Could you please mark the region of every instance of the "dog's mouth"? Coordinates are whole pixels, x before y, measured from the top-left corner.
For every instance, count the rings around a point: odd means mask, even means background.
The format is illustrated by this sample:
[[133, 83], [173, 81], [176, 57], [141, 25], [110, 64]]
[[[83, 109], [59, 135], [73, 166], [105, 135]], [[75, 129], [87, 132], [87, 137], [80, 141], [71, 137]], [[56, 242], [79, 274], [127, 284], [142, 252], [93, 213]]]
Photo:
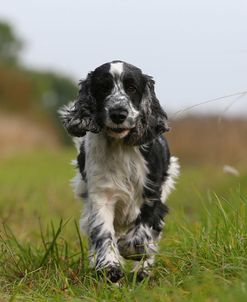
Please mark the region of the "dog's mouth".
[[125, 131], [129, 131], [131, 129], [127, 128], [113, 128], [107, 127], [107, 130], [115, 133], [121, 133]]
[[116, 138], [122, 138], [128, 135], [130, 131], [133, 128], [127, 128], [115, 127], [117, 128], [106, 127], [106, 131], [109, 136]]

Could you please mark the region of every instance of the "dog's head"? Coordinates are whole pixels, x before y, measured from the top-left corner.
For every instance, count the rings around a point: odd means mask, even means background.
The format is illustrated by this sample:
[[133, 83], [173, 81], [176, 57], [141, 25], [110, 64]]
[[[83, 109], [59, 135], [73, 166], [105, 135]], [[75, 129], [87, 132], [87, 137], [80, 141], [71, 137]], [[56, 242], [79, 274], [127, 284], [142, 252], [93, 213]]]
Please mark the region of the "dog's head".
[[160, 134], [168, 130], [167, 123], [167, 116], [161, 107], [154, 91], [154, 82], [152, 78], [142, 73], [140, 69], [134, 66], [121, 61], [112, 61], [114, 62], [104, 64], [89, 73], [86, 79], [80, 82], [80, 88], [78, 98], [74, 103], [69, 106], [64, 107], [60, 112], [64, 126], [72, 136], [84, 136], [86, 131], [97, 132], [103, 131], [109, 137], [116, 139], [122, 139], [126, 144], [135, 145], [141, 145], [151, 140]]

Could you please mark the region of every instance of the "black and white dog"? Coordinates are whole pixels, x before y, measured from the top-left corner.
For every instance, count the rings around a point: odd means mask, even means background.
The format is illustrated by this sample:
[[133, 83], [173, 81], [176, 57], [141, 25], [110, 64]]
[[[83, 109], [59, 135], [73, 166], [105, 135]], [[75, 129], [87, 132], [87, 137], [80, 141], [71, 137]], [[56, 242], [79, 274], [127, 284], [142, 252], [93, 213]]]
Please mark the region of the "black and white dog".
[[75, 139], [79, 154], [76, 163], [79, 172], [73, 181], [75, 194], [84, 200], [84, 212], [81, 221], [81, 227], [89, 237], [90, 255], [90, 263], [98, 270], [104, 269], [109, 279], [114, 283], [122, 276], [122, 257], [135, 260], [135, 268], [138, 278], [142, 279], [148, 272], [153, 262], [157, 247], [164, 224], [164, 218], [168, 211], [165, 201], [173, 187], [179, 172], [179, 166], [176, 158], [170, 156], [167, 143], [162, 133], [168, 130], [166, 114], [161, 107], [154, 91], [154, 82], [151, 77], [144, 74], [139, 68], [121, 61], [114, 61], [103, 65], [89, 73], [86, 79], [80, 82], [80, 88], [78, 98], [74, 103], [62, 108], [60, 112], [64, 126]]

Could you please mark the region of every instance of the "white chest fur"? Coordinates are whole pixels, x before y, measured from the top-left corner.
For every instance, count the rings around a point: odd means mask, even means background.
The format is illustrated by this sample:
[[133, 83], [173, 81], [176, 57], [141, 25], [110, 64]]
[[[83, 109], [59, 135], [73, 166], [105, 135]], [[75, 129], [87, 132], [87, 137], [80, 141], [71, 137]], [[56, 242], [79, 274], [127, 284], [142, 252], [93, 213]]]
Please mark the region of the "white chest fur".
[[108, 140], [103, 134], [98, 134], [88, 133], [85, 142], [86, 162], [85, 167], [87, 178], [87, 186], [88, 196], [93, 195], [97, 197], [92, 200], [101, 203], [109, 203], [114, 206], [115, 216], [114, 223], [115, 227], [119, 230], [134, 221], [140, 210], [140, 206], [142, 203], [142, 195], [146, 180], [146, 176], [148, 171], [145, 160], [137, 147], [126, 146], [119, 141]]

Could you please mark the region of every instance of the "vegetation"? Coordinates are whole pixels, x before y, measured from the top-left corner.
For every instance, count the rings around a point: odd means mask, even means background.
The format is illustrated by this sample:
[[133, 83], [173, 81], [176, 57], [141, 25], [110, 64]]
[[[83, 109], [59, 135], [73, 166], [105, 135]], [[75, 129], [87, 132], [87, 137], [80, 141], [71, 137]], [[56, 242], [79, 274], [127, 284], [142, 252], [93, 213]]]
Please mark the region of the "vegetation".
[[[81, 203], [75, 200], [68, 182], [74, 175], [73, 167], [68, 164], [76, 155], [71, 149], [62, 149], [56, 141], [59, 136], [64, 143], [70, 141], [57, 121], [57, 108], [75, 97], [76, 88], [73, 82], [68, 78], [49, 71], [43, 72], [23, 67], [20, 56], [23, 43], [8, 24], [0, 21], [0, 181], [1, 185], [0, 204], [0, 301], [173, 301], [218, 301], [247, 301], [247, 201], [246, 138], [247, 128], [245, 120], [220, 120], [214, 117], [191, 117], [174, 121], [172, 125], [173, 131], [167, 135], [172, 147], [172, 152], [180, 157], [182, 164], [182, 173], [175, 191], [169, 200], [170, 212], [152, 277], [139, 284], [130, 275], [130, 262], [125, 269], [125, 275], [118, 286], [107, 283], [104, 277], [99, 278], [88, 267], [86, 239], [79, 232], [78, 223], [81, 210]], [[239, 172], [230, 167], [224, 170], [234, 174], [224, 174], [222, 167], [229, 164], [240, 167]]]
[[9, 24], [0, 21], [0, 107], [1, 111], [16, 113], [23, 116], [27, 119], [43, 124], [49, 123], [56, 131], [63, 142], [68, 142], [67, 136], [61, 130], [60, 123], [58, 122], [57, 111], [58, 107], [73, 100], [77, 93], [77, 88], [74, 82], [66, 76], [49, 71], [39, 71], [26, 68], [21, 63], [20, 54], [23, 44]]
[[76, 155], [70, 149], [57, 152], [40, 152], [33, 154], [23, 154], [5, 158], [0, 163], [0, 180], [1, 184], [0, 209], [2, 225], [0, 243], [0, 296], [3, 301], [247, 301], [247, 259], [246, 255], [247, 243], [247, 175], [246, 170], [240, 170], [240, 177], [224, 174], [221, 170], [214, 167], [182, 167], [182, 173], [176, 189], [169, 200], [170, 212], [157, 261], [153, 271], [153, 277], [139, 284], [130, 278], [128, 265], [124, 279], [117, 286], [108, 283], [103, 278], [98, 280], [93, 272], [89, 270], [86, 256], [87, 248], [85, 240], [78, 232], [78, 223], [81, 207], [80, 203], [74, 200], [73, 194], [68, 182], [75, 172], [68, 162]]
[[0, 22], [0, 59], [2, 64], [10, 65], [15, 64], [17, 64], [18, 60], [18, 54], [22, 47], [22, 43], [19, 38], [16, 37], [10, 25], [4, 22]]
[[199, 165], [211, 163], [220, 167], [226, 164], [237, 165], [246, 164], [247, 136], [247, 126], [246, 119], [238, 117], [226, 118], [214, 116], [196, 116], [187, 116], [182, 119], [179, 119], [171, 122], [172, 131], [168, 134], [168, 138], [173, 150], [184, 163], [193, 164], [197, 163]]

